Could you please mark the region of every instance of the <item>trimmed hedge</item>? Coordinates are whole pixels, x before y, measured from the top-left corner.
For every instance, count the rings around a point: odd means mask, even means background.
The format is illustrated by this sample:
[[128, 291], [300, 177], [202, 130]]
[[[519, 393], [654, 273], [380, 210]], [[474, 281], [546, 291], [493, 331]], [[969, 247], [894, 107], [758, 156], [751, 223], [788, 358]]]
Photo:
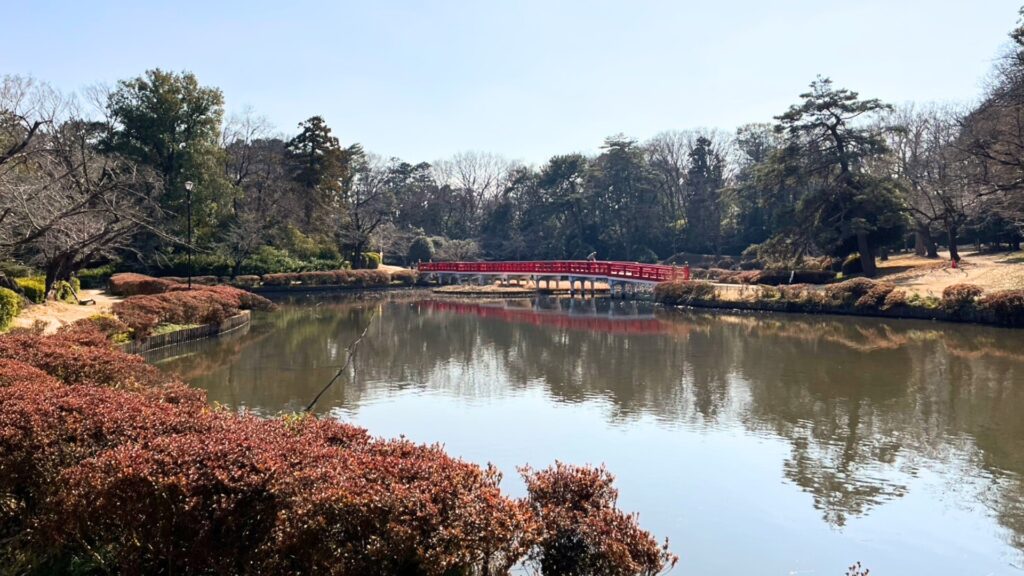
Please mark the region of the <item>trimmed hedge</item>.
[[[338, 270], [314, 272], [270, 274], [261, 277], [263, 286], [290, 286], [294, 284], [300, 284], [304, 286], [340, 286], [363, 287], [379, 287], [388, 286], [392, 281], [392, 275], [382, 270], [351, 270], [342, 269]], [[405, 283], [407, 277], [403, 276], [396, 279]]]
[[716, 294], [714, 286], [708, 282], [694, 281], [676, 281], [674, 282], [663, 282], [656, 285], [654, 289], [654, 296], [656, 301], [670, 306], [687, 304], [694, 300], [709, 300], [714, 298]]
[[274, 305], [267, 299], [243, 290], [226, 286], [202, 286], [189, 290], [184, 286], [176, 285], [167, 291], [159, 294], [133, 296], [114, 304], [112, 308], [115, 315], [133, 331], [135, 338], [145, 338], [160, 324], [209, 324], [221, 322], [245, 309], [266, 310], [274, 309]]
[[121, 273], [111, 276], [109, 283], [109, 290], [112, 295], [119, 296], [152, 295], [165, 292], [173, 286], [179, 286], [179, 282], [166, 278], [157, 278], [135, 273]]

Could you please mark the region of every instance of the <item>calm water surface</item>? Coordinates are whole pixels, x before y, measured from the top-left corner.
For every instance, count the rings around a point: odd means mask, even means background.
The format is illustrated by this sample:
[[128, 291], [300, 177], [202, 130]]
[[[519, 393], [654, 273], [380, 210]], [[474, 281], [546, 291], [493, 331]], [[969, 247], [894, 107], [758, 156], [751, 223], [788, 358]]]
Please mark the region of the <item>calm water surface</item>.
[[319, 411], [384, 436], [404, 435], [421, 443], [443, 442], [450, 453], [480, 463], [493, 462], [506, 472], [505, 488], [515, 496], [523, 493], [516, 465], [544, 466], [557, 459], [574, 463], [605, 463], [617, 475], [622, 508], [639, 512], [642, 525], [660, 537], [668, 536], [682, 561], [675, 574], [841, 575], [857, 559], [879, 574], [1024, 574], [1024, 333], [951, 324], [787, 315], [741, 315], [660, 310], [643, 304], [601, 301], [454, 301], [410, 296], [370, 301], [317, 299], [290, 302], [276, 312], [257, 316], [248, 331], [178, 349], [153, 360], [209, 392], [209, 400], [270, 415], [303, 408], [344, 362], [346, 349], [375, 311], [377, 315], [358, 353], [354, 370], [320, 400]]

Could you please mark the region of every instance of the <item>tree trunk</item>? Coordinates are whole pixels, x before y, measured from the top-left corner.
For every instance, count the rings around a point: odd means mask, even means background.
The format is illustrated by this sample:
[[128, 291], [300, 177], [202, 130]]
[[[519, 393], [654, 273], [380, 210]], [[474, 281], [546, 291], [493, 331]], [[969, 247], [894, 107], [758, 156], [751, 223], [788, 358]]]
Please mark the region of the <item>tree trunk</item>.
[[927, 226], [922, 224], [918, 224], [915, 233], [915, 255], [931, 258], [938, 258], [937, 246]]
[[922, 233], [919, 228], [915, 233], [914, 252], [916, 256], [920, 257], [924, 257], [927, 252], [925, 244], [925, 240]]
[[947, 225], [947, 237], [950, 259], [953, 261], [959, 262], [961, 259], [959, 254], [957, 245], [958, 235], [957, 227], [954, 225]]
[[[45, 279], [45, 294], [47, 299], [50, 299], [54, 287], [57, 282], [69, 280], [72, 264], [74, 258], [68, 254], [57, 258], [53, 260], [47, 265]], [[52, 298], [56, 299], [56, 294], [54, 293]]]
[[863, 272], [866, 277], [874, 277], [877, 273], [874, 252], [866, 232], [859, 232], [857, 235], [858, 248], [860, 255]]

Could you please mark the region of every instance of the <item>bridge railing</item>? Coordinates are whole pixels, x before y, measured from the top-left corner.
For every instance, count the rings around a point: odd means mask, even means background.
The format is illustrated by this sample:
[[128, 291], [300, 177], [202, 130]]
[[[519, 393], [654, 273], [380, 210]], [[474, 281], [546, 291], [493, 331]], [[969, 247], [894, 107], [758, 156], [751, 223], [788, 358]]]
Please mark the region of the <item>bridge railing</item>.
[[660, 265], [610, 261], [573, 261], [468, 262], [437, 262], [419, 263], [418, 268], [421, 272], [475, 274], [558, 275], [593, 276], [614, 279], [637, 280], [659, 282], [681, 277], [681, 271], [676, 267]]

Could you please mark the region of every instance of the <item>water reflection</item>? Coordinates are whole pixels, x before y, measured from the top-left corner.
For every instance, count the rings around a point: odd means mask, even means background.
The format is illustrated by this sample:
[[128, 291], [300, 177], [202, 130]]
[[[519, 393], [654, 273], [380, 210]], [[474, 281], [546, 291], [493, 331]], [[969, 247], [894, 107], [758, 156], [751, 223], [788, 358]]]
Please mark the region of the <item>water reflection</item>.
[[376, 308], [378, 314], [348, 383], [331, 390], [321, 401], [320, 409], [353, 411], [382, 397], [420, 389], [466, 402], [495, 401], [538, 387], [553, 402], [569, 405], [601, 400], [612, 423], [627, 428], [654, 417], [662, 428], [699, 433], [737, 428], [745, 434], [785, 441], [787, 453], [781, 465], [782, 477], [809, 495], [821, 519], [835, 530], [907, 495], [921, 475], [938, 476], [957, 506], [979, 506], [1006, 528], [1011, 545], [1024, 550], [1024, 422], [1024, 335], [1009, 330], [912, 322], [802, 316], [771, 316], [661, 310], [635, 303], [566, 300], [472, 301], [404, 299], [367, 302], [326, 301], [283, 306], [281, 311], [258, 317], [250, 331], [233, 339], [209, 341], [159, 364], [210, 391], [210, 400], [267, 413], [301, 409], [344, 362], [346, 349]]

